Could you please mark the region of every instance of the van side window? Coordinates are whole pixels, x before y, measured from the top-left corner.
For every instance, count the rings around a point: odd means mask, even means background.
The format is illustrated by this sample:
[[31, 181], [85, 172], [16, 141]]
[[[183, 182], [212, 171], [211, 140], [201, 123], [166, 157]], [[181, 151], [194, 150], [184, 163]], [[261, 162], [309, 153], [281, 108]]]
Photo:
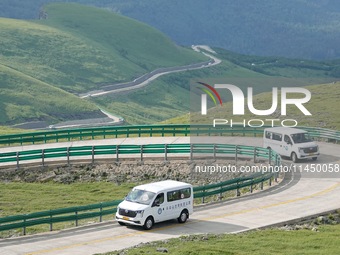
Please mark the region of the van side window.
[[154, 201], [155, 204], [156, 202], [157, 200], [157, 204], [162, 204], [164, 201], [164, 193], [159, 193], [161, 194], [158, 194]]
[[177, 190], [178, 191], [173, 191], [167, 192], [167, 198], [168, 202], [174, 201], [179, 199], [179, 191]]
[[185, 188], [187, 189], [183, 189], [179, 192], [181, 192], [181, 198], [189, 198], [191, 195], [191, 189], [189, 188]]
[[284, 136], [284, 141], [287, 143], [292, 144], [290, 137], [287, 135]]
[[278, 141], [282, 141], [282, 135], [281, 134], [273, 133], [273, 135], [272, 139]]
[[168, 202], [170, 202], [182, 199], [189, 198], [191, 195], [191, 190], [190, 188], [186, 188], [184, 189], [178, 190], [167, 192], [167, 198]]
[[267, 130], [265, 136], [267, 139], [271, 139], [271, 133], [268, 131]]

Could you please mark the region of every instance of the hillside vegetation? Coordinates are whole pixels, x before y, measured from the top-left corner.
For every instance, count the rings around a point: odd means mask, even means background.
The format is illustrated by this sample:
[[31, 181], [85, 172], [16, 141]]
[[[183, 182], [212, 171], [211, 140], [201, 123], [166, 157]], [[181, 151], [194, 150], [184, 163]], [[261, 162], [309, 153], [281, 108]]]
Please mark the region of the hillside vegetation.
[[338, 239], [340, 232], [340, 224], [336, 225], [323, 225], [314, 227], [314, 231], [307, 229], [303, 229], [288, 231], [281, 228], [277, 228], [261, 230], [257, 230], [236, 234], [222, 234], [218, 235], [212, 234], [190, 235], [184, 235], [180, 237], [162, 241], [148, 242], [129, 248], [123, 250], [110, 252], [101, 254], [102, 255], [120, 255], [118, 254], [135, 255], [143, 254], [156, 255], [160, 254], [164, 250], [168, 254], [175, 254], [190, 255], [194, 254], [207, 255], [217, 255], [221, 254], [234, 255], [254, 255], [271, 254], [284, 255], [289, 254], [312, 255], [334, 255], [338, 254]]
[[89, 116], [101, 116], [101, 113], [95, 105], [87, 101], [81, 100], [76, 96], [59, 89], [37, 79], [31, 77], [6, 66], [0, 64], [0, 119], [0, 123], [11, 125], [22, 122], [37, 121], [37, 120], [42, 121], [53, 122], [68, 118], [79, 119], [86, 118]]
[[0, 56], [0, 86], [1, 90], [0, 123], [7, 125], [30, 121], [46, 121], [50, 123], [66, 120], [101, 117], [98, 107], [91, 102], [82, 100], [72, 94], [98, 89], [103, 85], [131, 80], [138, 76], [160, 67], [183, 65], [208, 60], [204, 56], [191, 50], [177, 46], [171, 40], [155, 29], [136, 21], [108, 11], [76, 4], [56, 4], [47, 5], [44, 10], [48, 18], [43, 20], [28, 21], [0, 18], [0, 35], [1, 39]]
[[[151, 124], [180, 116], [185, 116], [192, 110], [192, 106], [195, 106], [195, 111], [199, 111], [199, 105], [195, 105], [199, 100], [200, 95], [196, 93], [190, 94], [190, 91], [198, 86], [197, 82], [205, 82], [212, 85], [216, 83], [229, 83], [237, 85], [245, 92], [247, 87], [253, 86], [255, 94], [271, 91], [272, 87], [277, 87], [294, 86], [298, 87], [316, 84], [321, 84], [338, 80], [340, 63], [337, 61], [306, 61], [295, 59], [290, 59], [275, 57], [262, 57], [241, 55], [224, 50], [213, 48], [217, 52], [216, 56], [222, 60], [222, 64], [207, 68], [183, 73], [171, 74], [161, 77], [142, 89], [118, 94], [109, 94], [109, 95], [92, 99], [96, 104], [104, 106], [110, 111], [124, 117], [127, 122], [131, 124]], [[227, 93], [222, 94], [223, 102], [228, 102], [233, 98]], [[176, 123], [189, 123], [182, 117], [176, 118]], [[337, 110], [337, 105], [335, 101], [330, 101], [329, 106]], [[209, 107], [214, 106], [211, 103]], [[333, 94], [330, 90], [328, 93]]]
[[[233, 51], [246, 54], [269, 56], [282, 56], [295, 58], [320, 59], [340, 58], [340, 2], [336, 0], [288, 0], [284, 1], [258, 0], [229, 1], [223, 0], [208, 1], [204, 0], [174, 0], [170, 1], [164, 0], [71, 0], [75, 2], [93, 5], [111, 10], [147, 23], [159, 29], [181, 45], [202, 44], [208, 44], [215, 47], [221, 47]], [[0, 16], [16, 18], [37, 18], [42, 4], [56, 0], [1, 0], [0, 5]], [[68, 2], [68, 0], [58, 0]]]
[[[305, 88], [309, 90], [312, 96], [310, 101], [303, 105], [311, 112], [312, 116], [304, 116], [294, 105], [287, 105], [287, 116], [280, 116], [280, 109], [270, 116], [259, 117], [252, 114], [246, 108], [245, 115], [241, 117], [239, 116], [232, 116], [232, 102], [228, 102], [221, 106], [213, 107], [208, 110], [207, 116], [203, 116], [198, 112], [200, 108], [195, 108], [198, 110], [190, 114], [186, 114], [166, 121], [164, 123], [172, 124], [185, 123], [201, 123], [212, 124], [212, 119], [217, 118], [230, 120], [231, 118], [235, 122], [240, 122], [244, 119], [248, 120], [251, 119], [293, 119], [297, 120], [300, 126], [320, 127], [333, 129], [336, 130], [340, 130], [340, 114], [338, 105], [338, 101], [340, 96], [340, 82], [333, 83], [307, 86]], [[254, 107], [257, 109], [269, 109], [272, 102], [272, 93], [266, 92], [254, 96]], [[271, 123], [267, 122], [268, 126]]]

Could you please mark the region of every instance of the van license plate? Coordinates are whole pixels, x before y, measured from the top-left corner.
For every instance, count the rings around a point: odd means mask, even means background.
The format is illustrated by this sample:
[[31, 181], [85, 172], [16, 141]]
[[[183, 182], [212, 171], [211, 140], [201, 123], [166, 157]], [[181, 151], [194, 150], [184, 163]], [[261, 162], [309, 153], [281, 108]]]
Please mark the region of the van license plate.
[[123, 220], [129, 220], [129, 217], [125, 217], [124, 215]]

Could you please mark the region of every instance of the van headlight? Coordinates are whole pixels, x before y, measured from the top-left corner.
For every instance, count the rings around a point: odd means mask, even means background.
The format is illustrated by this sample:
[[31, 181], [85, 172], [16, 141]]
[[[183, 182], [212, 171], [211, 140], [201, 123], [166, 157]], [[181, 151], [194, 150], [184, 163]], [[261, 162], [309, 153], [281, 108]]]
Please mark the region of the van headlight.
[[143, 217], [144, 211], [145, 210], [137, 210], [136, 212], [138, 215], [139, 213], [141, 217]]
[[299, 147], [298, 149], [300, 153], [304, 153], [304, 148]]

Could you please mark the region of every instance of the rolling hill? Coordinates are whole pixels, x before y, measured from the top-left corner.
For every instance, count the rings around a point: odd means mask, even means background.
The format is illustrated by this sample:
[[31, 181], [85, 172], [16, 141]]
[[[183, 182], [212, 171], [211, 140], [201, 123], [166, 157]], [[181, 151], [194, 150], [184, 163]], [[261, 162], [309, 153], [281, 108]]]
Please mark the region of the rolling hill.
[[[279, 57], [263, 57], [243, 55], [224, 50], [225, 49], [213, 48], [217, 52], [216, 56], [222, 60], [221, 64], [209, 68], [182, 73], [172, 74], [161, 77], [142, 89], [116, 94], [111, 94], [101, 97], [91, 98], [96, 104], [106, 108], [111, 112], [124, 117], [128, 124], [151, 124], [184, 115], [190, 112], [192, 108], [192, 103], [199, 100], [199, 95], [194, 93], [190, 94], [191, 89], [197, 87], [197, 82], [205, 82], [210, 84], [221, 83], [229, 83], [238, 85], [245, 92], [247, 86], [253, 86], [255, 94], [258, 94], [270, 91], [273, 86], [297, 86], [299, 87], [309, 85], [326, 83], [340, 80], [340, 60], [324, 61], [311, 61], [296, 59], [290, 59]], [[231, 100], [231, 96], [227, 94], [222, 96], [223, 102], [227, 102]], [[333, 102], [333, 107], [337, 110], [335, 102]], [[178, 119], [185, 121], [182, 117]], [[196, 109], [200, 109], [197, 105]]]
[[72, 94], [98, 89], [103, 85], [131, 80], [138, 76], [160, 67], [176, 66], [205, 61], [206, 57], [189, 49], [177, 46], [167, 37], [155, 29], [139, 22], [108, 11], [76, 4], [56, 4], [47, 5], [44, 10], [47, 19], [29, 21], [0, 18], [0, 86], [1, 90], [0, 119], [0, 124], [7, 125], [30, 121], [46, 121], [50, 123], [66, 120], [101, 117], [97, 106], [91, 102], [82, 100]]
[[[338, 105], [338, 101], [340, 94], [340, 81], [336, 82], [306, 86], [305, 88], [311, 92], [312, 96], [311, 100], [304, 106], [311, 112], [312, 116], [304, 116], [301, 112], [296, 110], [295, 106], [288, 105], [287, 110], [287, 119], [294, 119], [298, 122], [299, 126], [319, 127], [328, 128], [335, 130], [340, 130], [340, 114]], [[207, 116], [203, 116], [198, 112], [191, 112], [191, 114], [186, 114], [163, 122], [169, 124], [197, 123], [202, 124], [211, 124], [213, 118], [227, 119], [228, 120], [232, 119], [236, 122], [242, 122], [244, 118], [245, 120], [256, 119], [279, 119], [281, 120], [286, 119], [276, 112], [270, 116], [260, 117], [246, 111], [244, 117], [227, 115], [232, 112], [232, 102], [226, 102], [221, 108], [220, 106], [209, 108]], [[254, 96], [254, 106], [258, 109], [269, 109], [272, 101], [272, 94], [268, 92], [264, 92]], [[266, 122], [265, 125], [270, 125], [270, 122]], [[258, 125], [258, 122], [253, 125]]]
[[[336, 0], [289, 0], [283, 1], [261, 0], [244, 0], [240, 1], [222, 0], [209, 1], [203, 0], [174, 0], [170, 1], [162, 0], [71, 0], [79, 3], [93, 5], [111, 10], [141, 21], [153, 26], [165, 33], [181, 45], [202, 44], [207, 44], [211, 46], [218, 47], [245, 54], [268, 56], [283, 56], [293, 58], [318, 59], [334, 59], [340, 57], [340, 2]], [[0, 16], [16, 18], [37, 18], [42, 4], [56, 0], [1, 0], [0, 5]]]

